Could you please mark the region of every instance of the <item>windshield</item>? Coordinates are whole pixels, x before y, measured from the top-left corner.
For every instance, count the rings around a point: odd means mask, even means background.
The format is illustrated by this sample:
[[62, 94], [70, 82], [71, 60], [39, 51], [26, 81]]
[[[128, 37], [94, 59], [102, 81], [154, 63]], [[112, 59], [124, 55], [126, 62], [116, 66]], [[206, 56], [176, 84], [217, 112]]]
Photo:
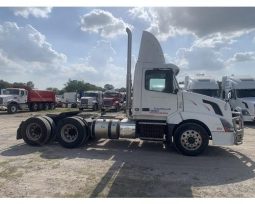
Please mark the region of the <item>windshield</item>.
[[104, 97], [118, 97], [118, 93], [108, 92], [106, 93], [104, 93]]
[[97, 97], [99, 95], [96, 93], [86, 93], [85, 91], [84, 96], [85, 97]]
[[236, 93], [238, 98], [253, 97], [255, 97], [255, 89], [240, 89], [238, 90], [237, 88]]
[[191, 91], [197, 93], [205, 95], [212, 97], [219, 97], [219, 90], [215, 89], [191, 89]]
[[6, 89], [6, 91], [5, 89], [3, 93], [6, 95], [19, 95], [19, 90], [17, 89]]

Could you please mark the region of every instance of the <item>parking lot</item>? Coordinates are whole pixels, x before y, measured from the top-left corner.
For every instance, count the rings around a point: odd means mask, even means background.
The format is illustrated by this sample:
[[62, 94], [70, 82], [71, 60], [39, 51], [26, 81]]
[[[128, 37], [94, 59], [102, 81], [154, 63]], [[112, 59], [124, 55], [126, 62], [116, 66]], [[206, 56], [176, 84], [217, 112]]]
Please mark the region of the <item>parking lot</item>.
[[[16, 140], [16, 131], [21, 121], [36, 113], [25, 112], [9, 115], [0, 111], [0, 197], [255, 197], [255, 173], [254, 169], [255, 153], [255, 125], [246, 123], [244, 144], [239, 146], [223, 147], [210, 146], [203, 155], [196, 157], [189, 157], [181, 155], [173, 149], [166, 149], [162, 143], [154, 142], [145, 142], [137, 140], [105, 140], [93, 141], [84, 147], [73, 149], [66, 149], [55, 143], [40, 147], [32, 147], [27, 145], [21, 140]], [[46, 114], [46, 112], [38, 112], [35, 114]], [[93, 114], [88, 112], [84, 114]]]

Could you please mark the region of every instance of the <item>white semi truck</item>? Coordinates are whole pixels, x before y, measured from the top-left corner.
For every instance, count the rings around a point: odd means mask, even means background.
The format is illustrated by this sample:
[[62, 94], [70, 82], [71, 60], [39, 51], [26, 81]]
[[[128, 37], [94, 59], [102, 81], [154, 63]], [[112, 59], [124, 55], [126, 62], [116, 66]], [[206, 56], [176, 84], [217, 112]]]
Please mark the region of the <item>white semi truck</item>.
[[199, 75], [193, 76], [187, 76], [185, 77], [184, 88], [185, 90], [209, 96], [219, 98], [220, 96], [220, 91], [219, 86], [216, 80], [212, 77], [200, 74]]
[[161, 141], [170, 144], [174, 143], [176, 149], [185, 155], [197, 155], [203, 152], [207, 147], [210, 139], [214, 145], [233, 145], [241, 144], [243, 139], [243, 123], [240, 113], [232, 113], [229, 103], [218, 99], [195, 93], [180, 90], [175, 76], [179, 73], [179, 68], [173, 64], [166, 64], [161, 46], [158, 41], [151, 33], [144, 31], [141, 40], [139, 56], [135, 67], [132, 108], [131, 104], [131, 31], [127, 28], [128, 38], [127, 89], [126, 118], [121, 120], [103, 117], [104, 118], [85, 119], [78, 115], [79, 112], [70, 112], [57, 115], [50, 115], [43, 117], [32, 117], [21, 123], [17, 131], [17, 139], [23, 139], [27, 143], [31, 145], [42, 145], [46, 143], [56, 136], [58, 142], [63, 146], [69, 148], [73, 148], [81, 145], [87, 142], [90, 137], [114, 139], [125, 138], [138, 138], [142, 140]]
[[231, 98], [229, 102], [232, 110], [241, 112], [243, 116], [243, 120], [246, 122], [250, 121], [250, 122], [255, 120], [255, 78], [248, 76], [224, 76], [222, 79], [222, 87], [221, 96], [224, 100], [225, 99], [229, 96], [226, 95], [230, 92], [231, 94]]

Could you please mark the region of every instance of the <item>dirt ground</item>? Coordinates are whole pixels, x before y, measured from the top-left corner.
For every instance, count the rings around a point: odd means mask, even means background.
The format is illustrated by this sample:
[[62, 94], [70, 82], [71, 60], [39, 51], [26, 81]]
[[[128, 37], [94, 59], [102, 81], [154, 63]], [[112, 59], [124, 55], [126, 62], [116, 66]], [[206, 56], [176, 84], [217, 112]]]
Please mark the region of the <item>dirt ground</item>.
[[10, 115], [0, 111], [0, 197], [255, 197], [255, 125], [246, 123], [244, 144], [239, 146], [223, 147], [210, 146], [203, 155], [196, 157], [189, 157], [181, 155], [173, 149], [165, 149], [162, 143], [150, 142], [144, 142], [137, 140], [101, 140], [89, 143], [86, 147], [75, 149], [66, 149], [55, 143], [40, 147], [32, 147], [27, 145], [21, 140], [16, 140], [16, 131], [21, 121], [34, 114], [29, 112]]

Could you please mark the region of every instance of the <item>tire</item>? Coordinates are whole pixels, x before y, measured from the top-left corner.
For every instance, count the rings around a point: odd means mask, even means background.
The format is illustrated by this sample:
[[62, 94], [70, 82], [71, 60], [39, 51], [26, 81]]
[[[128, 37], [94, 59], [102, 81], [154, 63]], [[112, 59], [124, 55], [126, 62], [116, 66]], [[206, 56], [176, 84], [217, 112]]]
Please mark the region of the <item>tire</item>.
[[83, 108], [79, 108], [80, 111], [83, 111]]
[[120, 110], [120, 106], [118, 104], [115, 109], [115, 112], [119, 112]]
[[18, 107], [17, 104], [13, 103], [12, 103], [8, 105], [7, 111], [9, 114], [13, 114], [17, 112], [18, 111]]
[[201, 126], [195, 123], [185, 123], [178, 127], [175, 132], [173, 140], [176, 148], [183, 154], [189, 156], [195, 156], [200, 154], [207, 148], [209, 141], [209, 136], [206, 130]]
[[74, 148], [79, 146], [83, 143], [84, 139], [84, 137], [88, 137], [86, 129], [84, 124], [79, 118], [73, 117], [67, 117], [69, 118], [65, 118], [59, 122], [57, 129], [57, 138], [59, 142], [63, 147], [70, 148]]
[[49, 138], [48, 141], [45, 142], [48, 143], [52, 142], [56, 140], [56, 125], [52, 118], [51, 118], [47, 116], [42, 116], [42, 118], [46, 119], [50, 125], [51, 129], [51, 133]]
[[28, 119], [27, 119], [21, 127], [21, 128], [20, 132], [24, 141], [28, 144], [34, 146], [40, 146], [46, 143], [50, 137], [51, 132], [51, 128], [49, 122], [45, 119], [41, 117], [32, 117]]
[[39, 103], [38, 105], [38, 109], [39, 111], [44, 109], [44, 104], [43, 103]]
[[45, 110], [49, 110], [49, 105], [50, 104], [46, 103], [45, 102], [43, 110], [44, 109]]
[[93, 111], [97, 111], [98, 109], [98, 104], [94, 104], [93, 107]]
[[91, 131], [89, 126], [86, 120], [87, 119], [82, 118], [84, 117], [78, 116], [73, 116], [73, 118], [76, 118], [80, 120], [84, 125], [85, 131], [86, 131], [86, 135], [84, 137], [83, 141], [81, 142], [81, 146], [82, 145], [86, 144], [91, 137]]
[[55, 107], [54, 103], [50, 103], [50, 110], [51, 110], [55, 109]]
[[33, 103], [31, 106], [31, 110], [34, 111], [38, 111], [38, 104], [37, 103]]

